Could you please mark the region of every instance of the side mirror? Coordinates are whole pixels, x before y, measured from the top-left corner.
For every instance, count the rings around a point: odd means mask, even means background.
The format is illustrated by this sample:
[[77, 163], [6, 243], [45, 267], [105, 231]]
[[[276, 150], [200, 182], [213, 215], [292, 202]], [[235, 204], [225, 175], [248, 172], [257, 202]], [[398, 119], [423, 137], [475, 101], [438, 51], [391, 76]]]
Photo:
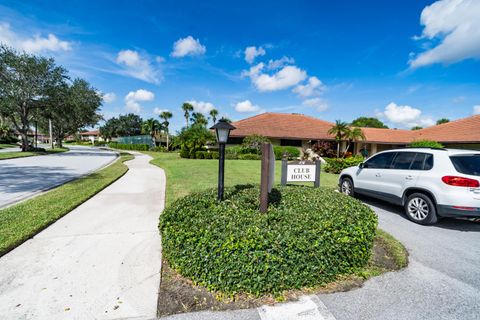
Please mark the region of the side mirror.
[[365, 165], [363, 162], [359, 164], [359, 168], [362, 169], [366, 166]]

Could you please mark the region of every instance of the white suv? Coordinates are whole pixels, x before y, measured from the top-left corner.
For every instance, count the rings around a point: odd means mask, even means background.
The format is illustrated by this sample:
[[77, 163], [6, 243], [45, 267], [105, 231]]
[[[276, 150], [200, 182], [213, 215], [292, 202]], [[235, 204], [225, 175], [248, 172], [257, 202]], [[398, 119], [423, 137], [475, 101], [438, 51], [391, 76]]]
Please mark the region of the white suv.
[[439, 217], [480, 217], [480, 151], [447, 149], [421, 148], [408, 148], [381, 152], [374, 155], [358, 166], [346, 168], [340, 173], [339, 184], [340, 191], [347, 195], [363, 194], [404, 206], [407, 217], [414, 222], [422, 224], [433, 224], [437, 222]]

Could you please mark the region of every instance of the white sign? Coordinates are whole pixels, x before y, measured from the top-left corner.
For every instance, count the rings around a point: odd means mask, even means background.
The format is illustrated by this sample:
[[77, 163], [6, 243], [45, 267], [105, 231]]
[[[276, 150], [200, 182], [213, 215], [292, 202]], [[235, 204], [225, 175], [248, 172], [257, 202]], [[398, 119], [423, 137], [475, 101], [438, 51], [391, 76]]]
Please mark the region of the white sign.
[[287, 172], [287, 181], [294, 182], [298, 182], [315, 181], [316, 165], [288, 165]]

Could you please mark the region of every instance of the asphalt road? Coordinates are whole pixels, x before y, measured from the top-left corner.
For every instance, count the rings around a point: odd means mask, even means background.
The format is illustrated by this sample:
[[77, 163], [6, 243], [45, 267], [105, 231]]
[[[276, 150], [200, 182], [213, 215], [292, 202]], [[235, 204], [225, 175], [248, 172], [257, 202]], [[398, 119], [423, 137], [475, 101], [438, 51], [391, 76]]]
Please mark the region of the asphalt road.
[[433, 226], [423, 226], [412, 223], [401, 213], [401, 208], [369, 199], [361, 199], [374, 209], [379, 217], [379, 227], [390, 233], [403, 243], [409, 251], [409, 266], [400, 272], [391, 272], [367, 281], [363, 287], [347, 292], [309, 296], [298, 302], [286, 304], [280, 304], [273, 308], [224, 312], [204, 312], [173, 316], [168, 319], [260, 319], [264, 320], [277, 319], [287, 320], [294, 319], [314, 320], [327, 319], [409, 319], [480, 319], [480, 223], [460, 220], [445, 219]]
[[96, 170], [112, 162], [116, 157], [114, 152], [88, 147], [72, 146], [68, 152], [42, 156], [37, 156], [4, 160], [0, 160], [0, 208], [7, 206], [30, 197], [40, 192], [62, 184], [68, 181]]

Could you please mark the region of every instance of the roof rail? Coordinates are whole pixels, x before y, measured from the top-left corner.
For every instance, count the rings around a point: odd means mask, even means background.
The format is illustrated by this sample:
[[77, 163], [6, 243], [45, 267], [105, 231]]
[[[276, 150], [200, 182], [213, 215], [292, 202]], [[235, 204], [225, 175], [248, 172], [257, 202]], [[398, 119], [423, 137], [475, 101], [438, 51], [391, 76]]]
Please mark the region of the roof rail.
[[409, 146], [402, 148], [404, 149], [427, 149], [438, 150], [449, 151], [445, 148], [429, 147], [424, 146], [414, 147], [407, 147]]

